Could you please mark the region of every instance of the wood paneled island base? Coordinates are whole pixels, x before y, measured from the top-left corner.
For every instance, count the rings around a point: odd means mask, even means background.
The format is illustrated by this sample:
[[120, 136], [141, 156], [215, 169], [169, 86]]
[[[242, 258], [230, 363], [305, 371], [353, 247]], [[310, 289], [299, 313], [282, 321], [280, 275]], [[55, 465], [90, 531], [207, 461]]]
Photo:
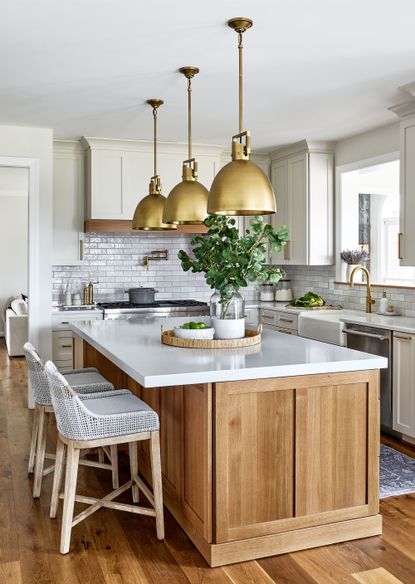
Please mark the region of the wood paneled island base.
[[[83, 366], [95, 366], [119, 388], [127, 387], [159, 413], [164, 497], [166, 506], [210, 565], [217, 566], [376, 535], [382, 533], [382, 521], [379, 510], [379, 372], [374, 370], [156, 388], [145, 389], [89, 344], [83, 341]], [[144, 443], [139, 451], [139, 470], [151, 485], [148, 447]]]

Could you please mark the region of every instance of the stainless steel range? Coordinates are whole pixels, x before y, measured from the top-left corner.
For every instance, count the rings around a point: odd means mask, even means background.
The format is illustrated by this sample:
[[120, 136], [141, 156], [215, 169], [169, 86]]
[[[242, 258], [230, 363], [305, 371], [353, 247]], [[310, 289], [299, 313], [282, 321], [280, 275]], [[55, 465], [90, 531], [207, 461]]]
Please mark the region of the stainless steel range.
[[207, 303], [191, 300], [160, 300], [147, 304], [133, 304], [126, 301], [103, 303], [98, 303], [97, 306], [103, 310], [105, 320], [124, 318], [135, 316], [153, 317], [186, 316], [192, 317], [209, 315], [209, 308]]

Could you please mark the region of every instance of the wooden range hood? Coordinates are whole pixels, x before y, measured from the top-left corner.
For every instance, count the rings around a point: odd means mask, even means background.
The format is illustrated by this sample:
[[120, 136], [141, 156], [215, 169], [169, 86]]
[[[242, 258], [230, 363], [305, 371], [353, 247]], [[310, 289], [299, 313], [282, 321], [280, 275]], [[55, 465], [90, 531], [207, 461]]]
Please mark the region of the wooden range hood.
[[[93, 219], [89, 219], [85, 221], [85, 232], [127, 233], [135, 234], [138, 235], [145, 232], [136, 231], [132, 229], [132, 220]], [[178, 225], [177, 230], [167, 231], [161, 231], [158, 233], [171, 235], [177, 233], [181, 234], [186, 233], [199, 233], [203, 234], [207, 233], [207, 228], [203, 225]]]

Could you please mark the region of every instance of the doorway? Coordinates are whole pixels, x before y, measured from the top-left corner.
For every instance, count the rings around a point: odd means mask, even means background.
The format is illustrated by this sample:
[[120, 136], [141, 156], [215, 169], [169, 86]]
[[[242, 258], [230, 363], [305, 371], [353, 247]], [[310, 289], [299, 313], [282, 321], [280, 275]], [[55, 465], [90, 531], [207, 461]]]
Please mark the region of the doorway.
[[0, 313], [0, 335], [4, 337], [8, 354], [12, 357], [18, 357], [23, 355], [23, 345], [29, 339], [28, 322], [28, 223], [29, 201], [29, 169], [24, 167], [11, 167], [1, 166], [0, 171]]

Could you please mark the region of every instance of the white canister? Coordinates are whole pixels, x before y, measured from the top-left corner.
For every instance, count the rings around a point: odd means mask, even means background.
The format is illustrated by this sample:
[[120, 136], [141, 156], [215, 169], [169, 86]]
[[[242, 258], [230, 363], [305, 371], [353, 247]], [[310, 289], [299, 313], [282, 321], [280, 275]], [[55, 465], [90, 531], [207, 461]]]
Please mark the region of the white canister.
[[293, 299], [293, 295], [291, 285], [291, 280], [280, 280], [278, 287], [275, 293], [275, 300], [279, 302], [289, 302]]
[[260, 301], [269, 302], [275, 301], [274, 300], [274, 288], [273, 284], [263, 284], [262, 286], [261, 284], [260, 295]]

